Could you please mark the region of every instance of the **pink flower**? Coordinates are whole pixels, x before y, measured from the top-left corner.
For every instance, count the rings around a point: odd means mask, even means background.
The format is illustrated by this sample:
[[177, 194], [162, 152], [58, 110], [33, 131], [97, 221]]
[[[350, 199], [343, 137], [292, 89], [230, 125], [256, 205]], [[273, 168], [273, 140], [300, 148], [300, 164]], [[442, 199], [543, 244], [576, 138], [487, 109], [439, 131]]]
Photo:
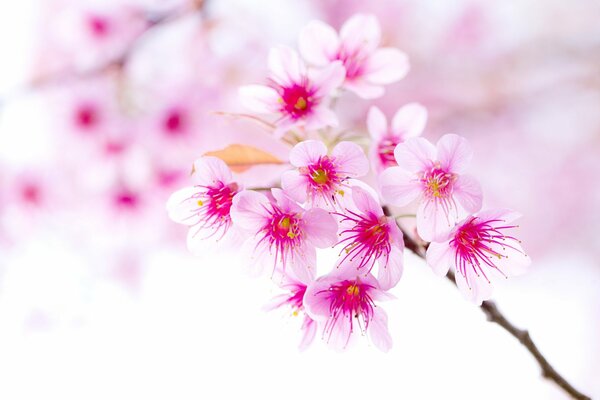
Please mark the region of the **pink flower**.
[[324, 67], [336, 61], [342, 61], [346, 71], [344, 87], [352, 91], [362, 98], [374, 98], [382, 96], [384, 92], [383, 86], [397, 81], [403, 78], [409, 70], [408, 60], [405, 54], [394, 48], [378, 48], [381, 38], [380, 26], [375, 16], [369, 15], [357, 14], [345, 22], [341, 29], [339, 34], [330, 26], [320, 21], [312, 21], [302, 30], [299, 40], [299, 48], [302, 55], [310, 64], [320, 67]]
[[296, 127], [303, 127], [309, 130], [315, 130], [329, 126], [337, 126], [338, 122], [336, 115], [328, 107], [327, 98], [333, 90], [340, 86], [344, 78], [344, 69], [340, 63], [333, 63], [321, 71], [309, 73], [306, 67], [295, 51], [286, 47], [279, 47], [271, 50], [269, 54], [270, 86], [258, 85], [250, 85], [241, 87], [239, 91], [242, 103], [251, 111], [262, 114], [274, 114], [279, 115], [276, 125], [275, 135], [279, 136]]
[[363, 176], [367, 174], [369, 167], [368, 161], [362, 149], [357, 144], [349, 142], [341, 142], [335, 146], [330, 155], [325, 144], [315, 140], [308, 140], [298, 144], [291, 150], [289, 159], [291, 164], [298, 169], [285, 172], [281, 178], [282, 187], [290, 197], [299, 202], [304, 202], [308, 199], [314, 206], [334, 208], [337, 203], [337, 198], [343, 195], [349, 179]]
[[397, 164], [394, 158], [394, 150], [396, 146], [410, 138], [421, 135], [425, 126], [427, 118], [427, 110], [421, 105], [417, 103], [410, 103], [399, 109], [395, 114], [392, 120], [391, 126], [388, 126], [387, 118], [379, 108], [372, 106], [369, 111], [367, 119], [367, 127], [373, 142], [370, 153], [371, 161], [378, 173], [391, 166], [396, 166]]
[[341, 273], [330, 274], [318, 279], [308, 286], [304, 298], [304, 304], [307, 314], [318, 322], [323, 324], [323, 338], [331, 346], [337, 349], [346, 349], [357, 326], [361, 334], [368, 334], [374, 345], [385, 353], [392, 347], [392, 340], [389, 334], [387, 324], [387, 316], [383, 309], [375, 305], [375, 301], [387, 300], [393, 297], [381, 290], [377, 281], [371, 274], [357, 276], [355, 271], [347, 270]]
[[220, 158], [205, 156], [195, 161], [192, 173], [193, 186], [184, 188], [172, 194], [167, 203], [167, 209], [170, 217], [173, 221], [190, 226], [188, 237], [188, 246], [193, 253], [203, 249], [202, 244], [208, 237], [216, 237], [218, 241], [227, 234], [232, 225], [230, 211], [233, 199], [240, 190], [240, 186], [233, 180], [231, 172], [227, 166]]
[[276, 296], [264, 307], [266, 311], [270, 311], [279, 308], [288, 306], [292, 311], [291, 314], [295, 317], [302, 315], [304, 316], [301, 328], [303, 335], [299, 346], [300, 350], [304, 350], [313, 342], [317, 329], [317, 324], [305, 311], [303, 300], [307, 287], [313, 279], [306, 281], [302, 281], [288, 274], [283, 274], [282, 280], [280, 284], [281, 288], [286, 290], [288, 293]]
[[283, 273], [287, 273], [286, 268], [290, 266], [295, 276], [304, 281], [311, 279], [315, 274], [316, 262], [316, 247], [323, 248], [332, 246], [336, 241], [337, 225], [333, 217], [327, 212], [318, 208], [313, 208], [305, 210], [290, 198], [280, 189], [272, 189], [273, 202], [264, 195], [253, 191], [244, 191], [234, 198], [231, 214], [234, 224], [251, 234], [244, 244], [242, 251], [251, 262], [251, 266], [259, 273], [266, 267], [270, 265], [274, 269], [281, 268]]
[[367, 191], [355, 186], [352, 190], [353, 206], [346, 208], [344, 213], [337, 214], [341, 217], [340, 228], [341, 232], [339, 244], [343, 245], [342, 253], [346, 253], [337, 264], [344, 268], [351, 268], [363, 274], [369, 274], [377, 261], [378, 265], [378, 279], [380, 288], [386, 290], [395, 286], [401, 278], [403, 267], [403, 253], [404, 247], [403, 236], [394, 219], [385, 216], [380, 205]]
[[458, 224], [454, 228], [443, 242], [430, 244], [426, 255], [428, 263], [436, 273], [442, 276], [446, 274], [451, 266], [454, 267], [457, 286], [466, 298], [478, 304], [491, 297], [492, 289], [492, 281], [517, 275], [522, 274], [531, 261], [529, 257], [525, 254], [518, 240], [508, 232], [518, 226], [511, 223], [521, 216], [517, 213], [509, 210], [484, 210], [476, 215], [469, 216]]
[[462, 175], [472, 156], [472, 152], [467, 140], [454, 134], [443, 135], [437, 144], [437, 148], [425, 139], [419, 137], [410, 139], [398, 145], [393, 153], [399, 166], [386, 169], [380, 176], [380, 187], [383, 198], [392, 205], [404, 206], [419, 198], [419, 207], [417, 211], [417, 232], [425, 241], [434, 241], [453, 228], [455, 223], [469, 214], [480, 210], [482, 202], [482, 195], [479, 183], [473, 178], [467, 175]]

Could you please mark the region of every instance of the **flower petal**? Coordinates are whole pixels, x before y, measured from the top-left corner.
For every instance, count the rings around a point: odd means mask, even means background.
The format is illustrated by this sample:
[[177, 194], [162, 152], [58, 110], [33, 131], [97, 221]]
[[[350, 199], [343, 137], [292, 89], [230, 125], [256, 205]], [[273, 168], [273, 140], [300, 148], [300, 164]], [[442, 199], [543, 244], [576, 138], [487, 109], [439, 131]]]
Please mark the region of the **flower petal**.
[[311, 87], [314, 91], [314, 97], [321, 98], [331, 95], [332, 91], [340, 87], [344, 81], [346, 72], [341, 62], [339, 61], [335, 61], [326, 67], [311, 74]]
[[268, 207], [270, 207], [269, 199], [262, 194], [254, 191], [244, 190], [234, 196], [230, 213], [233, 223], [237, 226], [248, 231], [257, 232], [264, 226], [265, 222], [269, 217]]
[[330, 315], [330, 311], [331, 303], [329, 289], [333, 282], [337, 280], [335, 277], [329, 276], [324, 276], [308, 285], [303, 300], [303, 304], [308, 315], [313, 319], [317, 321], [323, 321], [328, 319]]
[[374, 311], [373, 318], [369, 324], [368, 333], [372, 343], [380, 350], [384, 352], [388, 352], [391, 349], [393, 342], [388, 329], [388, 322], [387, 315], [384, 310], [378, 307]]
[[417, 211], [417, 232], [422, 239], [429, 242], [438, 241], [445, 239], [450, 231], [454, 226], [457, 220], [457, 209], [450, 205], [446, 208], [434, 201], [427, 200], [421, 203]]
[[292, 165], [296, 167], [304, 167], [316, 163], [320, 157], [327, 155], [327, 147], [323, 142], [315, 140], [306, 140], [294, 146], [290, 152], [289, 160]]
[[384, 88], [381, 86], [372, 84], [368, 82], [364, 79], [357, 78], [350, 81], [346, 80], [344, 83], [343, 87], [350, 91], [351, 91], [361, 98], [366, 99], [373, 99], [381, 97], [385, 92]]
[[232, 174], [229, 168], [225, 162], [219, 158], [211, 156], [203, 156], [195, 161], [193, 167], [192, 179], [195, 184], [205, 186], [210, 186], [221, 182], [227, 184], [232, 182]]
[[404, 140], [418, 136], [423, 132], [427, 119], [427, 109], [418, 103], [409, 103], [398, 110], [392, 120], [392, 132], [396, 135], [401, 136]]
[[198, 188], [192, 187], [187, 187], [174, 192], [168, 199], [166, 206], [169, 217], [172, 221], [180, 224], [193, 225], [198, 222], [197, 212], [198, 206], [197, 201], [192, 197], [198, 192]]
[[238, 91], [240, 101], [244, 107], [253, 112], [261, 114], [267, 114], [276, 113], [280, 110], [281, 106], [279, 102], [280, 97], [276, 90], [270, 87], [262, 85], [247, 85], [241, 87]]
[[441, 276], [445, 276], [448, 272], [450, 268], [454, 263], [454, 254], [448, 240], [444, 242], [432, 242], [428, 247], [426, 255], [427, 264], [431, 267], [435, 274]]
[[311, 115], [305, 117], [305, 125], [306, 129], [310, 131], [314, 131], [328, 126], [335, 127], [338, 125], [338, 121], [337, 116], [333, 111], [328, 108], [324, 106], [319, 106], [313, 110]]
[[312, 208], [305, 212], [303, 216], [304, 226], [304, 231], [307, 236], [307, 240], [309, 241], [317, 247], [322, 248], [333, 246], [337, 241], [337, 224], [334, 218], [325, 210], [318, 208]]
[[299, 49], [302, 56], [307, 62], [316, 66], [323, 66], [328, 64], [335, 56], [339, 46], [339, 41], [337, 33], [331, 26], [321, 21], [313, 20], [306, 25], [301, 31], [299, 37]]
[[423, 192], [421, 184], [414, 174], [410, 173], [399, 167], [390, 167], [382, 172], [379, 179], [380, 183], [380, 192], [385, 202], [398, 206], [404, 206], [410, 203], [419, 197]]
[[476, 213], [481, 209], [483, 196], [481, 187], [478, 181], [474, 178], [468, 175], [460, 175], [454, 184], [453, 189], [453, 196], [468, 213]]
[[419, 137], [414, 137], [396, 146], [394, 153], [395, 159], [399, 166], [410, 172], [418, 172], [426, 170], [430, 168], [436, 158], [436, 147], [426, 139]]
[[385, 257], [381, 257], [379, 260], [378, 272], [377, 279], [379, 282], [380, 289], [384, 290], [388, 290], [396, 286], [400, 280], [403, 272], [403, 253], [397, 246], [392, 246], [386, 266], [385, 261]]
[[360, 50], [364, 53], [369, 53], [375, 49], [379, 44], [381, 37], [381, 30], [377, 19], [374, 15], [356, 14], [344, 23], [340, 31], [340, 36], [341, 44], [346, 51], [350, 53]]
[[462, 173], [466, 168], [470, 162], [473, 154], [471, 147], [466, 139], [454, 134], [446, 134], [440, 138], [437, 144], [437, 158], [442, 168], [446, 171], [454, 173]]
[[468, 268], [466, 271], [466, 277], [459, 272], [455, 273], [455, 278], [457, 286], [462, 295], [468, 300], [471, 301], [477, 305], [481, 305], [482, 302], [491, 298], [493, 290], [493, 285], [483, 277], [479, 277], [474, 273], [472, 269]]
[[356, 186], [352, 186], [352, 198], [354, 206], [363, 214], [368, 214], [372, 213], [378, 216], [383, 216], [382, 208], [377, 200], [372, 196], [365, 190]]
[[365, 68], [364, 77], [367, 81], [373, 84], [383, 85], [395, 82], [405, 77], [409, 70], [409, 64], [407, 55], [396, 48], [381, 48], [376, 50], [368, 60]]
[[336, 165], [340, 172], [349, 177], [360, 177], [366, 175], [369, 170], [369, 162], [364, 152], [360, 146], [352, 142], [342, 141], [335, 146], [330, 155], [335, 158]]
[[293, 170], [291, 171], [287, 171], [282, 174], [281, 180], [281, 184], [283, 189], [289, 197], [300, 203], [304, 203], [307, 199], [307, 195], [309, 184], [306, 176], [301, 174], [298, 170]]
[[306, 350], [314, 340], [317, 330], [317, 323], [308, 316], [305, 317], [302, 327], [303, 332], [303, 336], [299, 345], [299, 350], [302, 351]]
[[268, 58], [268, 63], [271, 74], [271, 78], [281, 85], [286, 86], [295, 83], [300, 83], [306, 74], [306, 68], [304, 64], [301, 60], [296, 51], [286, 46], [278, 46], [270, 50]]
[[375, 106], [371, 106], [368, 113], [367, 120], [367, 127], [370, 135], [372, 139], [377, 140], [387, 135], [388, 131], [387, 118], [379, 108]]

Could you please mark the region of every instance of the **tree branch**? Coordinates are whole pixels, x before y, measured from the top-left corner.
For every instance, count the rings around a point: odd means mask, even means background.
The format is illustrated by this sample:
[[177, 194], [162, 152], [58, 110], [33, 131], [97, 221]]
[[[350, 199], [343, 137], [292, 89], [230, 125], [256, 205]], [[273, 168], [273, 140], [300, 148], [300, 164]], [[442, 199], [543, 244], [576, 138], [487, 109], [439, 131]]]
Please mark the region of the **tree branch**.
[[[564, 377], [560, 375], [541, 353], [537, 346], [533, 341], [528, 331], [518, 328], [509, 321], [501, 312], [495, 302], [487, 300], [483, 302], [480, 307], [482, 311], [486, 316], [488, 321], [497, 324], [514, 337], [530, 352], [540, 366], [543, 377], [554, 382], [574, 399], [579, 400], [591, 400], [591, 398], [576, 390]], [[404, 230], [400, 228], [403, 233], [405, 247], [421, 258], [425, 259], [427, 244], [423, 245], [420, 244]], [[450, 270], [446, 276], [446, 278], [456, 285], [455, 274]], [[386, 215], [391, 216], [389, 208], [385, 206], [383, 208]]]

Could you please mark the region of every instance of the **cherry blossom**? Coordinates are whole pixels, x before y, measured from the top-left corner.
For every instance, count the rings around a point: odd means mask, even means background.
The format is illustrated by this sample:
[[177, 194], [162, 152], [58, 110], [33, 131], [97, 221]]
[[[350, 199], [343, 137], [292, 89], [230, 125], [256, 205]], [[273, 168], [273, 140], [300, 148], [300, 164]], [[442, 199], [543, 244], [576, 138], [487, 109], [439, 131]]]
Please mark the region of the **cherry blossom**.
[[378, 280], [381, 288], [386, 290], [395, 286], [401, 278], [403, 267], [403, 258], [404, 244], [402, 232], [393, 218], [385, 216], [381, 206], [367, 191], [356, 186], [352, 187], [350, 204], [343, 213], [337, 215], [341, 217], [340, 226], [340, 240], [338, 245], [343, 246], [338, 264], [338, 268], [351, 268], [361, 273], [369, 274], [377, 262], [378, 266]]
[[374, 302], [392, 299], [391, 295], [381, 289], [377, 280], [371, 274], [365, 275], [357, 275], [355, 271], [346, 270], [342, 272], [335, 272], [317, 279], [307, 289], [304, 298], [304, 305], [308, 315], [323, 325], [323, 339], [332, 347], [339, 350], [346, 349], [354, 333], [368, 334], [374, 345], [386, 353], [392, 346], [392, 340], [389, 334], [387, 324], [387, 316], [384, 310], [377, 306]]
[[219, 240], [225, 236], [233, 225], [230, 213], [233, 199], [241, 189], [240, 185], [234, 181], [230, 170], [222, 160], [215, 157], [205, 156], [195, 162], [193, 168], [192, 179], [195, 186], [185, 187], [172, 194], [167, 203], [167, 208], [170, 217], [173, 221], [190, 226], [188, 237], [188, 246], [192, 251], [200, 250], [204, 239], [213, 237]]
[[405, 206], [418, 199], [419, 205], [417, 212], [417, 232], [426, 242], [435, 240], [454, 227], [455, 223], [470, 213], [478, 212], [482, 204], [482, 193], [478, 182], [470, 176], [463, 174], [472, 156], [472, 152], [467, 140], [452, 133], [442, 137], [435, 146], [422, 137], [413, 138], [397, 146], [394, 153], [398, 167], [390, 167], [380, 174], [380, 187], [383, 198], [392, 205]]
[[356, 14], [345, 22], [338, 34], [332, 27], [321, 21], [312, 21], [302, 30], [299, 40], [299, 48], [302, 55], [310, 64], [320, 67], [325, 67], [340, 60], [343, 64], [346, 72], [343, 87], [366, 99], [377, 98], [384, 94], [383, 86], [397, 81], [403, 78], [409, 70], [408, 57], [398, 49], [388, 47], [378, 48], [381, 41], [381, 30], [376, 17], [372, 15]]
[[279, 267], [285, 274], [289, 266], [297, 278], [305, 280], [314, 275], [316, 268], [316, 248], [324, 248], [332, 246], [336, 241], [337, 225], [333, 217], [327, 212], [319, 208], [304, 209], [289, 197], [280, 189], [273, 188], [271, 192], [273, 200], [259, 192], [247, 190], [242, 192], [234, 198], [231, 210], [231, 216], [235, 225], [248, 232], [250, 236], [243, 245], [242, 252], [248, 259], [253, 271], [260, 273], [267, 267], [273, 268], [273, 273]]
[[294, 50], [286, 47], [279, 47], [271, 50], [269, 54], [270, 83], [268, 86], [262, 85], [250, 85], [241, 87], [239, 91], [242, 103], [251, 111], [261, 114], [272, 114], [277, 115], [275, 134], [278, 138], [293, 128], [304, 128], [308, 130], [315, 130], [329, 126], [338, 126], [337, 117], [328, 106], [328, 98], [336, 88], [340, 86], [344, 78], [344, 69], [340, 62], [333, 63], [319, 71], [308, 71], [305, 65]]
[[421, 105], [417, 103], [410, 103], [400, 108], [394, 115], [390, 126], [386, 117], [378, 107], [372, 106], [369, 110], [367, 121], [367, 126], [370, 136], [373, 141], [370, 147], [370, 156], [371, 162], [377, 172], [379, 172], [388, 167], [397, 165], [394, 155], [394, 150], [396, 146], [410, 138], [421, 135], [425, 126], [427, 118], [427, 110]]
[[309, 201], [312, 205], [333, 209], [348, 186], [349, 179], [361, 177], [367, 174], [369, 167], [368, 161], [362, 149], [357, 144], [350, 142], [339, 142], [328, 155], [326, 144], [315, 140], [307, 140], [296, 145], [290, 152], [290, 163], [297, 169], [285, 172], [282, 176], [282, 187], [290, 197], [299, 202]]
[[511, 231], [518, 226], [512, 223], [521, 216], [517, 213], [509, 210], [497, 209], [499, 210], [487, 210], [468, 217], [456, 225], [444, 241], [430, 243], [427, 252], [427, 262], [438, 275], [445, 275], [452, 266], [454, 268], [457, 286], [466, 298], [478, 304], [491, 297], [493, 281], [524, 273], [531, 261], [522, 248], [519, 240], [512, 236]]

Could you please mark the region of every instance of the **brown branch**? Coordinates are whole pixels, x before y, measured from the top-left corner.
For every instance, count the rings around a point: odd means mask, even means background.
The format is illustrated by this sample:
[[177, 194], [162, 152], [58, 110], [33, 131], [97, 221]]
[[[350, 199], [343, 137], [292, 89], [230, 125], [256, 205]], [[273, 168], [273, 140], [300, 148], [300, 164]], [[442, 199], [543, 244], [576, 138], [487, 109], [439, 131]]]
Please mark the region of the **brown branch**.
[[[494, 301], [485, 301], [481, 304], [480, 308], [486, 316], [488, 321], [497, 324], [518, 340], [531, 354], [540, 366], [543, 377], [554, 382], [574, 399], [581, 400], [591, 400], [591, 398], [583, 394], [574, 388], [564, 377], [560, 375], [541, 353], [537, 346], [533, 341], [528, 331], [518, 328], [509, 321], [501, 312]], [[417, 241], [401, 228], [404, 237], [405, 247], [421, 258], [425, 259], [427, 245], [420, 245]], [[446, 278], [456, 285], [455, 276], [453, 272], [449, 271]], [[384, 213], [389, 216], [391, 215], [389, 208], [384, 206]]]

